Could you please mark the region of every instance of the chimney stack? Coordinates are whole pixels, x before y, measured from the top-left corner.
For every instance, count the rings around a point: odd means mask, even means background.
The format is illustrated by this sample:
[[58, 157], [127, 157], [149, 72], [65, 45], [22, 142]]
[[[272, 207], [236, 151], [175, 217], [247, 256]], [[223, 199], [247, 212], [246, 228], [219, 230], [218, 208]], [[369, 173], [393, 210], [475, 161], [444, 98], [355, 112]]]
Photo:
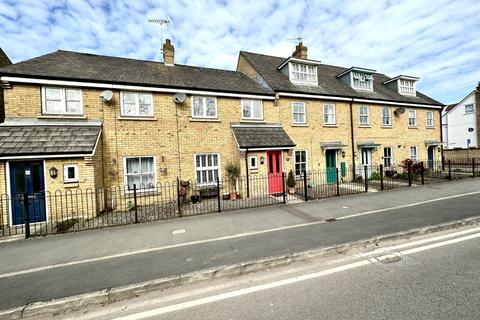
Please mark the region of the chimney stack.
[[165, 43], [163, 45], [163, 54], [164, 64], [166, 65], [173, 66], [174, 64], [174, 47], [171, 43], [171, 41], [170, 39], [166, 39]]
[[301, 59], [307, 59], [307, 53], [308, 49], [307, 47], [303, 45], [303, 42], [299, 42], [299, 43], [296, 47], [295, 51], [292, 53], [292, 57], [298, 58]]

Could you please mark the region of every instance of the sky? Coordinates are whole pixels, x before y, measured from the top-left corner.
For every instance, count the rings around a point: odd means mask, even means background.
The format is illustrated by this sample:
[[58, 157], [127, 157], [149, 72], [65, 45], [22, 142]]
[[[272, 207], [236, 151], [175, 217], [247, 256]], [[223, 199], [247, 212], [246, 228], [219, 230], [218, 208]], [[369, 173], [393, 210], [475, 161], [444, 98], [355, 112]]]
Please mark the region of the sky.
[[355, 66], [373, 69], [393, 77], [400, 74], [419, 77], [418, 90], [446, 104], [457, 102], [474, 90], [480, 78], [480, 0], [447, 1], [443, 0], [427, 1], [420, 0], [406, 1], [387, 0], [335, 1], [238, 0], [230, 1], [219, 0], [199, 1], [186, 0], [154, 1], [121, 0], [117, 1], [90, 0], [54, 1], [40, 0], [0, 0], [0, 45], [14, 63], [60, 49], [140, 59], [161, 61], [161, 25], [147, 22], [149, 18], [168, 18], [172, 22], [164, 29], [163, 38], [170, 38], [175, 47], [175, 63], [234, 70], [240, 50], [285, 57], [291, 56], [300, 35], [308, 49], [308, 57], [329, 64], [347, 67]]

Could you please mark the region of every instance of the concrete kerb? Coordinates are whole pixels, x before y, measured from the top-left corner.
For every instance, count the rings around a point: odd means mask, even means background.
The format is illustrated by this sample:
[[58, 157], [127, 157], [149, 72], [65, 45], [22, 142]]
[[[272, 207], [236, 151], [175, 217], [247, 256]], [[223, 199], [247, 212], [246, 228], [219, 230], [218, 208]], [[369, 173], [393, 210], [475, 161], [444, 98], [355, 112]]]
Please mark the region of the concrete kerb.
[[288, 265], [295, 262], [303, 261], [331, 254], [346, 253], [351, 250], [358, 249], [365, 249], [370, 246], [378, 247], [379, 243], [398, 240], [461, 227], [480, 223], [480, 216], [473, 217], [436, 225], [413, 229], [407, 231], [378, 236], [373, 238], [316, 249], [279, 256], [271, 257], [239, 263], [232, 265], [226, 265], [171, 277], [163, 278], [120, 287], [43, 302], [36, 302], [12, 309], [0, 311], [0, 319], [26, 319], [52, 315], [59, 315], [64, 313], [77, 311], [85, 305], [103, 305], [134, 297], [147, 292], [166, 289], [182, 285], [211, 279], [233, 277], [249, 273]]

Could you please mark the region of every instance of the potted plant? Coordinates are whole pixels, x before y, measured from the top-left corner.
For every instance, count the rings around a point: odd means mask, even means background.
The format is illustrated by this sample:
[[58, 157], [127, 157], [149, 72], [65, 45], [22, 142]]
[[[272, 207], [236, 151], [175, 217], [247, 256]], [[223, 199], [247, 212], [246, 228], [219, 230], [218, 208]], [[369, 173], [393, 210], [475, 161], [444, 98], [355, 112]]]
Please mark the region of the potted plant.
[[295, 187], [296, 183], [294, 175], [293, 170], [290, 170], [288, 174], [287, 180], [288, 192], [290, 194], [294, 194], [295, 192]]
[[230, 185], [233, 187], [233, 191], [230, 192], [230, 200], [234, 201], [235, 200], [237, 199], [236, 184], [237, 180], [240, 175], [240, 167], [237, 165], [232, 163], [228, 163], [226, 166], [226, 171], [229, 181]]
[[222, 197], [223, 200], [229, 200], [230, 198], [230, 194], [227, 192], [223, 192]]
[[199, 202], [200, 198], [200, 195], [196, 190], [193, 194], [192, 192], [191, 199], [192, 204], [195, 204]]

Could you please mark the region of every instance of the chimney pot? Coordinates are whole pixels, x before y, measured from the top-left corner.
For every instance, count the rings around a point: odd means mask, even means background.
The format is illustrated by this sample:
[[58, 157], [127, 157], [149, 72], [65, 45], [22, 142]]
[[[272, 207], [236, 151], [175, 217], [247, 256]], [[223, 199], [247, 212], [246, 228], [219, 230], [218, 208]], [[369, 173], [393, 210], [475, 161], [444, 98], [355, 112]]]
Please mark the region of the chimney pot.
[[166, 65], [173, 66], [174, 64], [174, 47], [171, 43], [171, 41], [170, 39], [166, 39], [165, 43], [163, 45], [163, 54], [164, 64]]

